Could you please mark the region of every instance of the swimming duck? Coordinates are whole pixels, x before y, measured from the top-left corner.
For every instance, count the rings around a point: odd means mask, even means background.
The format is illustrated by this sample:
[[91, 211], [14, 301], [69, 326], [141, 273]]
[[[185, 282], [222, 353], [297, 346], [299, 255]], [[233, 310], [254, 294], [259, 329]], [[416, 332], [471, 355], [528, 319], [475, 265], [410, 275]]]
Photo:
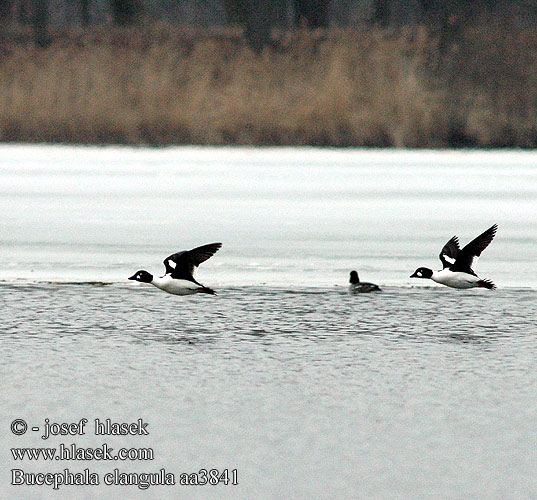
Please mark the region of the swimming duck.
[[365, 293], [375, 291], [381, 291], [381, 289], [375, 284], [367, 282], [361, 282], [358, 275], [357, 271], [354, 270], [350, 272], [350, 291], [353, 292]]
[[449, 287], [463, 289], [477, 287], [481, 287], [489, 289], [496, 289], [495, 285], [490, 279], [480, 279], [471, 267], [477, 259], [492, 241], [495, 236], [498, 226], [495, 224], [474, 239], [463, 248], [459, 249], [459, 241], [457, 236], [453, 236], [444, 246], [440, 252], [439, 257], [443, 265], [443, 269], [439, 271], [433, 271], [429, 268], [423, 267], [418, 268], [410, 277], [414, 278], [431, 279], [436, 282]]
[[165, 274], [161, 277], [155, 277], [150, 273], [144, 270], [138, 271], [127, 279], [151, 284], [168, 293], [178, 295], [188, 295], [198, 293], [205, 293], [215, 295], [215, 291], [203, 285], [196, 281], [193, 276], [195, 269], [202, 263], [207, 260], [217, 252], [221, 247], [222, 243], [212, 243], [189, 250], [181, 251], [168, 256], [163, 262], [165, 266]]

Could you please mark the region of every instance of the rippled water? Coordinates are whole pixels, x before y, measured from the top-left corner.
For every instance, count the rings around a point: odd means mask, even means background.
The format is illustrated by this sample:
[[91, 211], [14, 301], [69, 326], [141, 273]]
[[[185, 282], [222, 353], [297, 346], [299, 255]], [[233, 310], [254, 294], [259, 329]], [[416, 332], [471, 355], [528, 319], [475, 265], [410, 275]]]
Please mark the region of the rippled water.
[[[536, 498], [535, 455], [537, 437], [537, 315], [535, 170], [530, 153], [466, 154], [294, 151], [217, 150], [228, 172], [217, 166], [214, 149], [138, 150], [5, 147], [0, 169], [1, 274], [0, 293], [0, 358], [2, 425], [0, 498], [91, 498], [309, 499]], [[238, 469], [238, 486], [153, 486], [144, 492], [135, 486], [67, 486], [54, 493], [48, 486], [9, 486], [11, 467], [32, 471], [93, 470], [101, 475], [116, 468], [126, 472], [194, 472], [201, 468]], [[455, 232], [466, 242], [494, 222], [501, 224], [499, 233], [479, 264], [479, 273], [496, 281], [499, 289], [459, 291], [437, 286], [410, 286], [409, 274], [419, 265], [436, 265], [439, 248]], [[153, 270], [170, 251], [220, 239], [225, 247], [199, 271], [204, 282], [217, 288], [218, 296], [176, 297], [123, 279], [140, 266]], [[56, 446], [75, 442], [78, 446], [153, 447], [154, 461], [96, 462], [14, 462], [10, 446]], [[8, 432], [11, 421], [20, 417], [37, 426], [45, 420], [76, 423], [83, 417], [130, 422], [142, 418], [149, 423], [150, 436], [129, 437], [69, 436], [41, 440], [36, 432], [17, 437]], [[349, 268], [382, 285], [382, 293], [352, 295], [345, 287]], [[310, 174], [295, 169], [309, 158]]]
[[[386, 289], [382, 294], [352, 295], [341, 289], [322, 293], [314, 289], [297, 292], [272, 288], [224, 288], [217, 297], [172, 297], [147, 289], [85, 286], [3, 286], [0, 292], [5, 305], [0, 314], [4, 332], [2, 342], [3, 408], [4, 418], [21, 417], [35, 423], [47, 418], [63, 421], [111, 417], [125, 422], [141, 417], [150, 423], [151, 436], [142, 438], [107, 438], [113, 446], [153, 446], [156, 459], [149, 465], [131, 461], [119, 465], [126, 471], [189, 470], [213, 467], [239, 469], [239, 486], [197, 487], [160, 487], [147, 495], [133, 487], [113, 491], [113, 498], [156, 498], [178, 498], [434, 498], [532, 498], [537, 490], [534, 468], [537, 416], [535, 403], [537, 339], [535, 335], [537, 292], [501, 289], [494, 294], [431, 289]], [[37, 437], [7, 437], [5, 446], [44, 446]], [[73, 470], [110, 471], [114, 466], [93, 462], [66, 464]], [[86, 487], [84, 498], [109, 498], [106, 487]], [[103, 439], [89, 436], [67, 439], [82, 446], [102, 444]], [[51, 498], [49, 489], [33, 487], [30, 498]], [[26, 463], [25, 469], [51, 471], [59, 467]], [[19, 494], [3, 485], [3, 498], [21, 498]], [[72, 499], [74, 486], [59, 491]], [[49, 447], [66, 439], [50, 438]]]

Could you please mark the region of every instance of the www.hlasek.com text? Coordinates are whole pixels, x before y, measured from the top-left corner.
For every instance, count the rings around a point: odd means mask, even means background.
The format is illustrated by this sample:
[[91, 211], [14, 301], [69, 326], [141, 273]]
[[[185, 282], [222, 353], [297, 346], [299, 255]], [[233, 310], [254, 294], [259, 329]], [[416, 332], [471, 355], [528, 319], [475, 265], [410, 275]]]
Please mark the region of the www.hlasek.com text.
[[28, 460], [35, 461], [39, 460], [50, 461], [68, 461], [72, 460], [89, 461], [110, 461], [119, 460], [123, 461], [154, 460], [154, 450], [151, 448], [120, 448], [116, 450], [105, 443], [97, 447], [81, 447], [73, 443], [69, 445], [60, 443], [58, 448], [54, 447], [48, 448], [24, 447], [26, 448], [11, 448], [12, 458], [17, 461]]

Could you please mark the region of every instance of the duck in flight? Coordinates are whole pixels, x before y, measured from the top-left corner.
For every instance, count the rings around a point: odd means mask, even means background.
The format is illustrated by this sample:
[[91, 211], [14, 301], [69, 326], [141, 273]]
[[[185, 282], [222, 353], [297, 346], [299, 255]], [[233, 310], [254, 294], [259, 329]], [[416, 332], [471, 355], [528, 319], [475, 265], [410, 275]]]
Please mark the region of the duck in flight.
[[357, 271], [354, 270], [350, 272], [350, 286], [349, 288], [351, 292], [365, 293], [375, 291], [381, 291], [381, 289], [375, 284], [367, 282], [361, 282], [358, 275]]
[[478, 236], [463, 248], [459, 249], [459, 241], [457, 236], [452, 237], [444, 246], [441, 251], [439, 257], [443, 265], [443, 269], [439, 271], [434, 271], [424, 267], [419, 268], [409, 277], [416, 278], [431, 279], [436, 282], [450, 287], [463, 289], [477, 287], [481, 287], [489, 289], [496, 289], [495, 283], [487, 279], [480, 279], [473, 270], [472, 266], [477, 259], [492, 241], [495, 236], [498, 226], [495, 224]]
[[149, 283], [168, 293], [178, 295], [188, 295], [198, 293], [205, 293], [215, 295], [215, 291], [203, 285], [194, 279], [193, 275], [196, 268], [216, 253], [221, 247], [222, 243], [212, 243], [189, 250], [181, 251], [173, 254], [166, 258], [163, 262], [165, 266], [165, 274], [161, 277], [156, 277], [144, 270], [140, 270], [127, 279], [140, 282]]

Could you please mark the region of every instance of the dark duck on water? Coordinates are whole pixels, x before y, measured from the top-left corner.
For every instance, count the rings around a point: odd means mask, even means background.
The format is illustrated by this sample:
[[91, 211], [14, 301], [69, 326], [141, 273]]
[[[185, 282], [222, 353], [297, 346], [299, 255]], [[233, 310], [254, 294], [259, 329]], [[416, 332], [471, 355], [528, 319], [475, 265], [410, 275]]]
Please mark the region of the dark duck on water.
[[381, 291], [378, 285], [372, 283], [366, 282], [361, 282], [358, 275], [357, 271], [354, 270], [350, 272], [350, 288], [349, 286], [351, 292], [360, 293], [364, 293], [376, 291]]

